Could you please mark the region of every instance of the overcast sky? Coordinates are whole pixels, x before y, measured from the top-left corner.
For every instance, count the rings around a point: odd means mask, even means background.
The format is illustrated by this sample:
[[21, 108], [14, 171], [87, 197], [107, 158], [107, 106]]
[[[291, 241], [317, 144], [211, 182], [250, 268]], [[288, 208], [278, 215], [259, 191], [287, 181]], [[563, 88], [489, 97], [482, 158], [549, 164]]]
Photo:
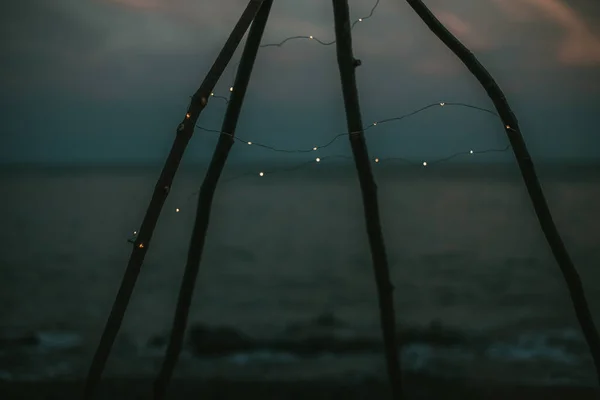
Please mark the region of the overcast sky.
[[[11, 0], [0, 5], [1, 62], [0, 67], [1, 116], [0, 161], [82, 163], [163, 162], [190, 97], [198, 87], [246, 5], [248, 0]], [[428, 0], [426, 5], [473, 51], [496, 78], [514, 108], [532, 154], [539, 159], [600, 159], [600, 0]], [[492, 109], [492, 105], [481, 88], [454, 56], [431, 33], [403, 0], [382, 0], [373, 17], [358, 24], [353, 31], [354, 53], [363, 62], [357, 73], [364, 124], [404, 114], [434, 102], [462, 102]], [[308, 148], [325, 142], [346, 129], [334, 46], [322, 46], [311, 40], [293, 40], [280, 47], [261, 48], [236, 134], [242, 138], [284, 148]], [[501, 123], [492, 116], [469, 109], [437, 107], [401, 122], [381, 125], [368, 132], [369, 153], [383, 157], [434, 158], [473, 148], [479, 150], [507, 145]], [[263, 43], [279, 42], [289, 36], [312, 35], [327, 42], [335, 37], [331, 0], [275, 0]], [[190, 162], [207, 160], [214, 148], [216, 134], [197, 131], [184, 160]], [[198, 123], [210, 129], [220, 129], [226, 103], [213, 97]], [[281, 156], [268, 151], [237, 143], [231, 155], [232, 162]], [[352, 20], [368, 14], [376, 0], [350, 0]], [[227, 95], [234, 71], [230, 65], [214, 92]], [[331, 154], [350, 154], [346, 139], [328, 149]], [[232, 64], [239, 60], [239, 50]]]

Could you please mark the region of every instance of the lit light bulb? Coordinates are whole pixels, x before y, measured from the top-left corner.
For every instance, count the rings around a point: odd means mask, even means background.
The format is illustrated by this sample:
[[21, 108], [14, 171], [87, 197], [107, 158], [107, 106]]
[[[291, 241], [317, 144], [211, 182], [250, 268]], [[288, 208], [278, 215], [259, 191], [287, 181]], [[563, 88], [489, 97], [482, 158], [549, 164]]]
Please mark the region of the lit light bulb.
[[310, 34], [309, 39], [313, 39], [315, 38], [311, 35]]
[[510, 125], [506, 125], [506, 129], [511, 129]]
[[137, 235], [137, 231], [134, 231], [133, 234], [136, 235]]
[[253, 143], [249, 141], [248, 143], [247, 141], [248, 145], [251, 145]]
[[423, 166], [427, 166], [427, 162], [423, 162]]
[[361, 18], [360, 17], [358, 21], [361, 22], [364, 20]]
[[379, 159], [377, 158], [375, 158], [375, 162], [378, 163], [379, 163]]
[[470, 154], [473, 154], [475, 152], [472, 150], [470, 150]]
[[374, 121], [373, 126], [376, 126], [377, 124], [377, 122], [375, 122]]
[[175, 211], [178, 213], [180, 212], [180, 209], [178, 208], [177, 207]]
[[320, 158], [316, 158], [316, 162], [320, 162], [321, 161]]
[[186, 113], [186, 118], [190, 119], [188, 118], [190, 118], [190, 114], [188, 113]]
[[317, 147], [313, 147], [313, 151], [316, 151], [317, 149]]
[[442, 102], [438, 104], [441, 104], [439, 105], [443, 107], [445, 104], [446, 103]]
[[265, 173], [261, 172], [260, 171], [259, 176], [263, 177], [261, 176], [264, 176], [264, 174]]
[[233, 92], [233, 87], [230, 87], [229, 91], [232, 92]]
[[141, 249], [144, 248], [144, 244], [142, 243], [141, 243], [137, 246]]

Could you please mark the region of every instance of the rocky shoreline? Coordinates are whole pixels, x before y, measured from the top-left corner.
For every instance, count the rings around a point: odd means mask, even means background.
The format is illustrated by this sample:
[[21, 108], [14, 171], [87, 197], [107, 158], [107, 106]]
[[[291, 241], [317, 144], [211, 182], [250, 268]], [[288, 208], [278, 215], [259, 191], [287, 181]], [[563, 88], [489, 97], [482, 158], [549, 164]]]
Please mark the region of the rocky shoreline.
[[[189, 325], [185, 347], [180, 358], [176, 377], [183, 379], [199, 376], [206, 380], [216, 379], [289, 381], [294, 380], [371, 379], [385, 374], [383, 364], [383, 347], [379, 338], [368, 335], [330, 314], [324, 313], [314, 318], [295, 322], [279, 332], [265, 332], [264, 336], [252, 336], [234, 326], [213, 326], [197, 322]], [[491, 338], [455, 330], [434, 321], [426, 327], [403, 327], [399, 332], [399, 341], [402, 345], [402, 368], [407, 373], [427, 374], [451, 381], [470, 379], [494, 380], [504, 385], [585, 386], [594, 382], [590, 372], [592, 367], [585, 346], [577, 332], [566, 330], [550, 331]], [[0, 333], [0, 379], [10, 382], [79, 381], [89, 366], [94, 345], [78, 332], [8, 332]], [[105, 377], [154, 376], [165, 354], [168, 333], [162, 332], [135, 343], [123, 335], [111, 354], [112, 365], [106, 372]]]

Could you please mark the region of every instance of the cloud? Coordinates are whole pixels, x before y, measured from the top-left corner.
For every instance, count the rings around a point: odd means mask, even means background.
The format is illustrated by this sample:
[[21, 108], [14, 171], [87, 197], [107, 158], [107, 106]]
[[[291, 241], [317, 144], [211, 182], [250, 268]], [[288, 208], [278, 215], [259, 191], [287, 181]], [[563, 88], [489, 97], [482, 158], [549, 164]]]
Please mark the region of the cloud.
[[164, 9], [165, 3], [161, 0], [106, 0], [114, 3], [124, 6], [137, 9], [148, 10], [155, 10]]
[[[36, 0], [23, 0], [21, 4], [11, 3], [0, 18], [0, 35], [11, 40], [2, 41], [0, 45], [5, 61], [0, 66], [0, 85], [6, 89], [36, 90], [53, 87], [63, 92], [76, 92], [99, 98], [107, 98], [123, 96], [138, 96], [153, 84], [170, 84], [175, 80], [181, 82], [183, 75], [197, 82], [198, 71], [208, 59], [211, 63], [228, 35], [230, 27], [219, 29], [211, 29], [211, 35], [206, 35], [202, 25], [179, 21], [176, 16], [159, 12], [158, 1], [149, 2], [135, 1], [132, 6], [110, 1], [89, 1], [55, 0], [51, 2]], [[206, 21], [215, 21], [206, 16]], [[187, 69], [192, 63], [195, 68]], [[240, 15], [243, 8], [237, 10]]]
[[[27, 0], [17, 3], [13, 1], [1, 17], [0, 32], [6, 39], [1, 45], [5, 60], [0, 65], [0, 88], [37, 90], [40, 85], [51, 89], [104, 99], [152, 97], [167, 90], [189, 91], [194, 89], [212, 63], [249, 0]], [[451, 6], [440, 0], [430, 0], [436, 15], [456, 36], [481, 57], [483, 63], [511, 75], [529, 69], [537, 71], [542, 68], [554, 73], [563, 65], [587, 65], [598, 63], [597, 40], [575, 11], [565, 8], [561, 0], [492, 0], [473, 3], [469, 0], [455, 0]], [[357, 25], [353, 31], [354, 55], [362, 60], [365, 80], [371, 75], [395, 74], [402, 83], [427, 78], [445, 79], [465, 74], [465, 69], [404, 2], [380, 3], [372, 19]], [[264, 86], [284, 95], [290, 90], [325, 91], [338, 84], [320, 87], [314, 78], [324, 81], [336, 71], [335, 46], [322, 47], [312, 40], [289, 41], [283, 48], [262, 48], [257, 61], [264, 69], [255, 68], [253, 81], [260, 79]], [[263, 42], [278, 42], [289, 36], [310, 34], [327, 41], [335, 38], [331, 3], [318, 0], [301, 2], [288, 0], [275, 2]], [[235, 65], [241, 52], [241, 47], [215, 90], [226, 92], [231, 82]], [[354, 0], [351, 4], [352, 19], [368, 14], [373, 3]], [[546, 55], [550, 47], [561, 64]], [[499, 8], [517, 23], [510, 24]], [[538, 84], [527, 81], [522, 85], [531, 86]]]
[[534, 20], [536, 15], [535, 10], [528, 6], [525, 1], [519, 0], [491, 0], [494, 4], [512, 20], [522, 22], [528, 22]]
[[461, 18], [455, 13], [447, 11], [438, 11], [434, 13], [438, 19], [445, 25], [447, 29], [451, 32], [468, 47], [472, 50], [476, 51], [479, 50], [485, 50], [491, 48], [492, 44], [484, 37], [484, 30], [478, 29], [480, 30], [473, 29], [472, 25]]
[[460, 74], [464, 72], [464, 67], [456, 62], [449, 62], [439, 57], [437, 58], [427, 58], [416, 61], [413, 65], [414, 71], [420, 74], [427, 75], [434, 75], [441, 78], [449, 78]]
[[527, 22], [538, 19], [543, 19], [552, 23], [562, 29], [564, 35], [557, 46], [556, 57], [562, 64], [572, 66], [585, 66], [600, 65], [600, 39], [593, 33], [580, 15], [561, 0], [492, 0], [509, 18], [521, 22]]
[[237, 21], [248, 4], [248, 0], [221, 0], [217, 1], [211, 0], [93, 0], [100, 4], [117, 6], [121, 9], [167, 19], [179, 25], [183, 24], [196, 27], [203, 30], [212, 29], [229, 31]]

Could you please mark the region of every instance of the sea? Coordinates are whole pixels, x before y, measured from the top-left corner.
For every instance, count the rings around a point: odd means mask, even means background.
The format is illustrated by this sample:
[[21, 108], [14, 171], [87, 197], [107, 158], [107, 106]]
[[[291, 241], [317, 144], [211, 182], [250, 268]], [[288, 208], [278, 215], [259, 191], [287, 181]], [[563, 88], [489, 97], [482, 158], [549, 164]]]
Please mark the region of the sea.
[[[186, 343], [174, 375], [182, 377], [280, 380], [385, 378], [377, 294], [357, 171], [351, 161], [334, 165], [316, 164], [296, 170], [251, 164], [227, 166], [215, 194], [207, 237], [189, 320]], [[490, 380], [513, 384], [594, 386], [594, 368], [561, 273], [542, 232], [517, 165], [447, 164], [432, 166], [374, 165], [372, 169], [377, 183], [382, 226], [392, 282], [402, 370], [453, 379]], [[53, 166], [1, 167], [0, 174], [0, 379], [17, 381], [85, 378], [131, 253], [133, 239], [142, 220], [162, 167], [158, 166]], [[194, 223], [197, 193], [206, 172], [205, 166], [183, 166], [175, 179], [152, 240], [131, 301], [103, 376], [155, 376], [163, 360]], [[600, 167], [587, 165], [541, 165], [537, 169], [553, 217], [582, 280], [595, 323], [600, 327]]]

